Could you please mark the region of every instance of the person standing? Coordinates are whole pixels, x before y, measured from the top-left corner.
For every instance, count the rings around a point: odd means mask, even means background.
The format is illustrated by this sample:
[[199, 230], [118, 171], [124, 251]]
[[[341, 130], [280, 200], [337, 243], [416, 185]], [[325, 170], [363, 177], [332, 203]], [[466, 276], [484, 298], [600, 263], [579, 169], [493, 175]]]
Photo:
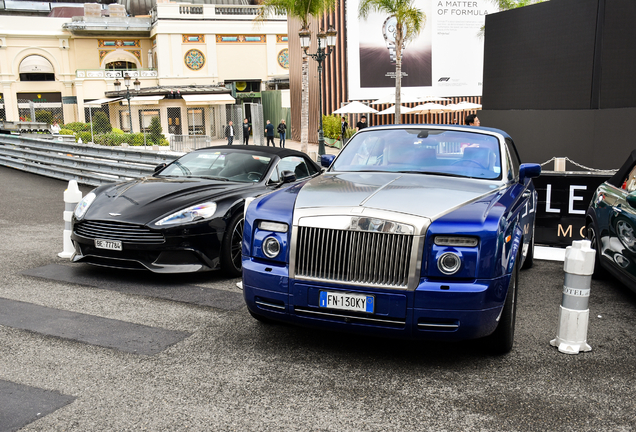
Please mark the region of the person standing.
[[243, 122], [243, 144], [245, 145], [249, 145], [249, 137], [251, 129], [251, 125], [246, 117]]
[[343, 115], [341, 118], [341, 131], [340, 138], [343, 148], [346, 143], [347, 139], [346, 140], [346, 135], [348, 126], [348, 122], [347, 122], [345, 117]]
[[56, 135], [60, 133], [61, 129], [57, 121], [53, 121], [53, 122], [50, 128], [52, 134]]
[[280, 147], [283, 148], [285, 147], [286, 135], [286, 131], [287, 127], [284, 119], [283, 118], [277, 127], [277, 131], [279, 134], [280, 139], [279, 144]]
[[356, 131], [359, 131], [367, 127], [368, 125], [366, 121], [367, 120], [366, 116], [362, 116], [360, 121], [356, 124]]
[[227, 145], [232, 145], [234, 137], [233, 122], [230, 120], [227, 125], [225, 129], [225, 134], [227, 141]]
[[274, 138], [274, 127], [270, 122], [270, 120], [267, 120], [266, 123], [265, 131], [267, 140], [267, 147], [271, 141], [272, 146], [275, 147]]

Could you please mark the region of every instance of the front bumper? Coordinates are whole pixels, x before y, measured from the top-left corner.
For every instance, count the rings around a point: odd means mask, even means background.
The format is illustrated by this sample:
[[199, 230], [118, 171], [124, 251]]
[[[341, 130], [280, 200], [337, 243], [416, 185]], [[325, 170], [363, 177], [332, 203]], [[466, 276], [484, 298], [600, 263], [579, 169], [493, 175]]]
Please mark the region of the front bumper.
[[122, 251], [105, 250], [96, 248], [94, 239], [80, 236], [73, 232], [71, 237], [75, 252], [71, 258], [72, 262], [82, 262], [95, 265], [113, 268], [141, 270], [148, 270], [158, 273], [183, 273], [215, 270], [220, 268], [220, 251], [223, 234], [202, 234], [186, 236], [165, 236], [165, 242], [159, 245], [155, 244], [132, 243], [122, 242]]
[[[287, 267], [261, 263], [248, 259], [243, 259], [243, 288], [247, 307], [254, 313], [271, 319], [307, 326], [334, 330], [403, 338], [447, 340], [463, 340], [480, 338], [489, 335], [496, 329], [506, 295], [509, 280], [509, 276], [488, 280], [480, 280], [468, 282], [436, 282], [422, 279], [414, 291], [374, 288], [356, 287], [320, 282], [288, 279]], [[340, 292], [351, 292], [375, 296], [375, 312], [370, 314], [322, 308], [318, 305], [321, 290]]]

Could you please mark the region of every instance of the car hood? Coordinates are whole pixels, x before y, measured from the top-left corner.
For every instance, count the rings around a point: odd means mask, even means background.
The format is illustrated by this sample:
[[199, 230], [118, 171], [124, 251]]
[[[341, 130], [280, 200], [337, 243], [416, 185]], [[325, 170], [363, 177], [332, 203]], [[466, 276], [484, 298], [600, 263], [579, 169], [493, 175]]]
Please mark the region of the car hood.
[[163, 215], [180, 210], [189, 206], [216, 199], [223, 195], [229, 194], [238, 189], [253, 187], [251, 184], [227, 182], [201, 179], [178, 179], [149, 177], [141, 179], [113, 185], [99, 190], [95, 200], [87, 212], [85, 219], [94, 219], [145, 224], [150, 222]]
[[495, 200], [495, 191], [502, 185], [497, 182], [442, 176], [420, 174], [380, 173], [346, 173], [326, 174], [307, 182], [300, 192], [295, 204], [296, 208], [335, 207], [363, 207], [391, 211], [425, 217], [433, 220], [463, 205], [485, 197], [490, 193]]

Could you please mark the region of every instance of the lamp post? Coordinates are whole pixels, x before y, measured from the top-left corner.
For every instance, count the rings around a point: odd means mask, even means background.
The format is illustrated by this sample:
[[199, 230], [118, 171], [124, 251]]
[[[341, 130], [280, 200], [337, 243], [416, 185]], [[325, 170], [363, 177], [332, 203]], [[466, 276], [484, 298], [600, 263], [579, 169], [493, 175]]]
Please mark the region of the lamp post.
[[[130, 133], [133, 133], [132, 118], [132, 114], [130, 101], [133, 96], [130, 92], [130, 88], [131, 80], [130, 75], [126, 73], [124, 76], [124, 84], [126, 88], [126, 93], [125, 97], [127, 101], [129, 113], [129, 119]], [[133, 84], [135, 92], [138, 92], [140, 89], [140, 81], [136, 78]], [[120, 91], [121, 87], [120, 81], [117, 78], [114, 85], [116, 91]]]
[[311, 57], [318, 62], [319, 94], [319, 136], [318, 141], [319, 147], [318, 151], [319, 155], [325, 155], [325, 147], [323, 126], [322, 101], [322, 62], [333, 52], [333, 48], [336, 44], [337, 32], [331, 25], [326, 32], [322, 31], [318, 31], [317, 38], [318, 45], [316, 53], [312, 54], [307, 52], [311, 42], [311, 32], [305, 28], [301, 29], [299, 33], [301, 47], [306, 55]]

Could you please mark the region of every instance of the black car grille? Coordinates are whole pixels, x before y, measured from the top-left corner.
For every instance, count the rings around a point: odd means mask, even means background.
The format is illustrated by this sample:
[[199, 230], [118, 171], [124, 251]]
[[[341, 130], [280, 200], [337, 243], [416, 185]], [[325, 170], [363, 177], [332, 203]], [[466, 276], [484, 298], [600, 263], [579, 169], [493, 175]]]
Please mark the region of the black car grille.
[[138, 225], [104, 221], [83, 221], [75, 224], [74, 229], [75, 234], [82, 237], [93, 239], [116, 240], [129, 243], [150, 244], [161, 244], [165, 241], [162, 233], [153, 231], [142, 225]]

